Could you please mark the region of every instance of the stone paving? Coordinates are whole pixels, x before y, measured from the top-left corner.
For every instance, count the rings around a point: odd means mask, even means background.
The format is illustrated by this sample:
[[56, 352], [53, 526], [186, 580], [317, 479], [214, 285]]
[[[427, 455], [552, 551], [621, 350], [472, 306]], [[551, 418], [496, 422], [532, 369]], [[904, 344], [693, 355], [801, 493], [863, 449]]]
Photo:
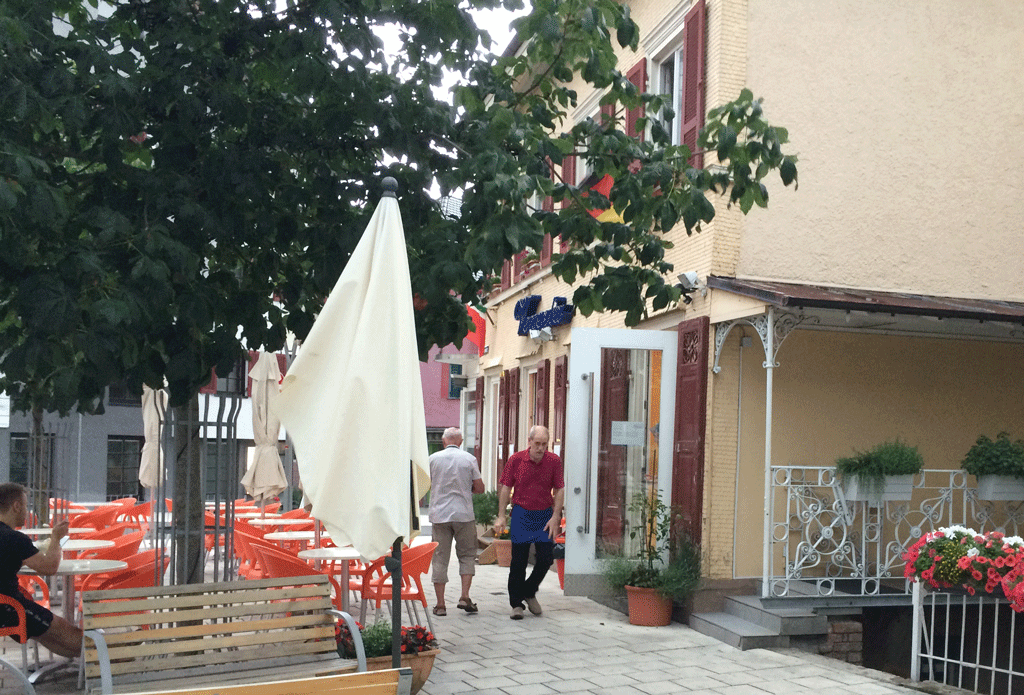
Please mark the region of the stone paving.
[[[562, 596], [554, 570], [546, 578], [538, 597], [545, 611], [539, 618], [528, 613], [522, 621], [510, 620], [505, 588], [508, 570], [494, 565], [478, 565], [472, 595], [481, 612], [470, 615], [456, 608], [459, 590], [457, 563], [453, 552], [447, 596], [448, 616], [431, 616], [441, 649], [422, 695], [452, 695], [460, 692], [481, 695], [546, 695], [551, 693], [606, 695], [653, 695], [679, 693], [690, 695], [747, 695], [819, 693], [823, 695], [895, 695], [923, 690], [935, 693], [960, 693], [964, 691], [932, 685], [923, 687], [889, 674], [795, 650], [737, 650], [679, 624], [655, 628], [631, 626], [625, 615], [586, 598]], [[52, 695], [79, 692], [73, 674], [37, 684], [37, 694]], [[3, 640], [2, 655], [17, 666], [21, 664], [20, 648], [8, 639]], [[11, 678], [3, 679], [1, 693], [17, 693]], [[419, 622], [426, 623], [421, 609]]]

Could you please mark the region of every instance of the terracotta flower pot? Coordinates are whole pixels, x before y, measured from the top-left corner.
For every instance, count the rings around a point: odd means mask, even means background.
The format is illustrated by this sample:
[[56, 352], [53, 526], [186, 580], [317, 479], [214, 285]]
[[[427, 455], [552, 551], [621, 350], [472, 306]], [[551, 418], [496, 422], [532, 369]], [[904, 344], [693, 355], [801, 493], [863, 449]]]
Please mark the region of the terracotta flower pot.
[[663, 595], [655, 589], [637, 587], [625, 585], [627, 595], [629, 619], [630, 624], [645, 626], [664, 626], [670, 624], [672, 617], [672, 599]]
[[[411, 692], [414, 695], [421, 689], [428, 679], [431, 672], [435, 657], [440, 650], [435, 649], [413, 654], [402, 654], [401, 665], [412, 669], [413, 677]], [[392, 656], [386, 656], [367, 658], [367, 671], [385, 670], [392, 668]]]
[[502, 567], [509, 567], [511, 563], [511, 558], [512, 552], [510, 539], [496, 539], [493, 541], [496, 551], [497, 564]]

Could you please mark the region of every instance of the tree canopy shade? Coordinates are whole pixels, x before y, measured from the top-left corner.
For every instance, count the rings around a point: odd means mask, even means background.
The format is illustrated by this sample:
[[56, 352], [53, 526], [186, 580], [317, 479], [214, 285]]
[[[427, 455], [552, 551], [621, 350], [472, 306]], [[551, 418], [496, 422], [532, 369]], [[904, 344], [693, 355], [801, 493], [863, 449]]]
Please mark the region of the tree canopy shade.
[[[714, 216], [707, 194], [726, 194], [744, 210], [768, 203], [764, 177], [777, 170], [787, 185], [796, 178], [795, 159], [781, 152], [787, 133], [763, 121], [760, 104], [749, 93], [711, 113], [701, 146], [719, 154], [715, 168], [691, 169], [686, 148], [672, 146], [658, 119], [643, 117], [636, 123], [651, 134], [642, 141], [625, 134], [621, 109], [664, 110], [663, 96], [640, 93], [615, 67], [615, 44], [637, 47], [638, 32], [627, 7], [612, 0], [538, 0], [532, 12], [517, 22], [520, 37], [531, 37], [520, 57], [495, 58], [478, 50], [490, 41], [474, 24], [465, 1], [378, 0], [0, 0], [0, 385], [20, 408], [96, 410], [106, 385], [123, 380], [133, 389], [169, 382], [172, 406], [186, 402], [217, 368], [224, 373], [247, 347], [281, 348], [287, 329], [304, 337], [373, 211], [384, 175], [398, 178], [417, 313], [420, 349], [461, 341], [470, 324], [464, 305], [479, 303], [502, 260], [553, 235], [570, 244], [551, 266], [555, 275], [579, 284], [573, 299], [581, 311], [622, 310], [629, 325], [679, 299], [679, 290], [666, 281], [665, 232], [681, 220], [691, 232]], [[574, 74], [608, 92], [602, 101], [621, 110], [614, 122], [562, 123], [575, 100]], [[561, 180], [558, 165], [569, 155], [586, 159], [597, 175], [616, 180], [607, 198]], [[444, 67], [468, 76], [450, 104], [434, 95]], [[434, 185], [463, 197], [461, 217], [445, 216], [430, 191]], [[373, 29], [387, 23], [399, 27], [401, 50], [387, 57]], [[601, 223], [588, 212], [613, 205], [623, 221]], [[536, 194], [554, 199], [558, 212], [530, 208], [527, 201]], [[495, 7], [504, 0], [470, 0], [474, 7]]]

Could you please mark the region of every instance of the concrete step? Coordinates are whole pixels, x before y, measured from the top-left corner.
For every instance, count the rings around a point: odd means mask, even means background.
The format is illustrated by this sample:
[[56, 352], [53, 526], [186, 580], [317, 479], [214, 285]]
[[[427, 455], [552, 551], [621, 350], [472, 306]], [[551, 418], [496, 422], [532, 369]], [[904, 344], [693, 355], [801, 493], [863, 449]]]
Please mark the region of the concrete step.
[[828, 621], [826, 615], [820, 615], [806, 608], [765, 608], [758, 596], [726, 597], [724, 606], [725, 612], [770, 630], [779, 635], [813, 635], [826, 634], [828, 630]]
[[707, 635], [731, 646], [744, 650], [756, 648], [781, 648], [789, 646], [789, 637], [728, 613], [695, 613], [690, 616], [689, 626], [698, 632]]

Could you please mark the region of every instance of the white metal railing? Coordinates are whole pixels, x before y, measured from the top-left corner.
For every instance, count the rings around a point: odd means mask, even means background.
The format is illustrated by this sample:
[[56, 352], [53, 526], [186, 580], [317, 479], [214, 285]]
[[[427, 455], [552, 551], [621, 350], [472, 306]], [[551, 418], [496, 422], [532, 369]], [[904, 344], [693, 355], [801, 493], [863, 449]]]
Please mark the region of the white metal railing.
[[833, 467], [773, 466], [765, 534], [768, 560], [767, 595], [773, 597], [795, 596], [798, 586], [804, 596], [808, 587], [819, 596], [847, 595], [876, 596], [888, 592], [910, 593], [910, 583], [903, 579], [903, 553], [925, 533], [954, 524], [965, 525], [980, 531], [999, 530], [1009, 535], [1019, 535], [1024, 526], [1024, 502], [996, 502], [979, 500], [975, 489], [967, 484], [969, 477], [962, 470], [926, 469], [914, 477], [914, 495], [909, 502], [887, 502], [879, 506], [847, 500]]
[[1004, 599], [981, 593], [971, 597], [965, 592], [930, 591], [920, 583], [914, 583], [913, 588], [914, 631], [912, 641], [911, 679], [916, 682], [925, 679], [989, 695], [1024, 692], [1024, 644], [1017, 632], [1017, 614]]

